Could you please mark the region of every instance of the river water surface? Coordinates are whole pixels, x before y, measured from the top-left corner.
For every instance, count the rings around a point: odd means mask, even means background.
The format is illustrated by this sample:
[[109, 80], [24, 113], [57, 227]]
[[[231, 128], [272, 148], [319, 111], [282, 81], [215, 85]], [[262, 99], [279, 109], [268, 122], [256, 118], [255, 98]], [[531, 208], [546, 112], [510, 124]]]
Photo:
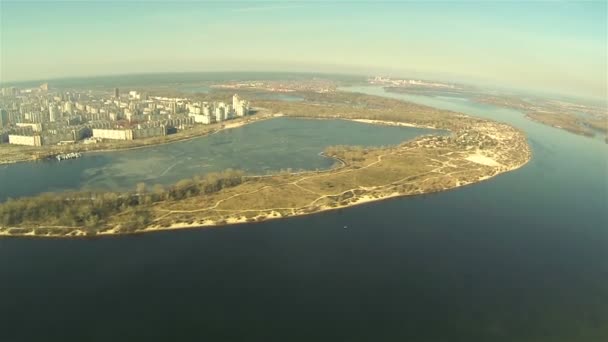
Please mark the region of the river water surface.
[[[607, 146], [599, 141], [578, 136], [529, 121], [520, 112], [472, 103], [466, 99], [385, 94], [382, 89], [366, 87], [348, 89], [389, 96], [507, 122], [526, 131], [533, 150], [533, 160], [521, 169], [478, 184], [442, 193], [385, 201], [303, 217], [216, 229], [185, 230], [132, 236], [79, 240], [0, 239], [0, 341], [383, 341], [608, 341], [608, 221]], [[315, 144], [316, 132], [306, 132], [293, 146], [295, 158], [258, 165], [261, 172], [265, 166], [298, 168], [293, 159], [315, 157], [318, 146], [300, 155], [297, 149]], [[226, 132], [226, 144], [232, 144], [243, 131]], [[356, 138], [358, 126], [349, 126], [349, 139]], [[248, 158], [235, 149], [233, 159]], [[278, 137], [270, 131], [268, 141]], [[275, 125], [272, 121], [258, 125]], [[250, 142], [242, 141], [238, 149]]]

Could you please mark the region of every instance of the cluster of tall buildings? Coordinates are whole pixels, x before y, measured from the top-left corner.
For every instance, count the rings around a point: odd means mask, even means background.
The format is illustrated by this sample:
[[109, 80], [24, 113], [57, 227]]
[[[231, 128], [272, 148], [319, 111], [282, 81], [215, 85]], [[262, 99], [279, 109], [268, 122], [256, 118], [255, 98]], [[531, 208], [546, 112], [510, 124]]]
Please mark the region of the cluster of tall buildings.
[[211, 124], [249, 115], [249, 103], [235, 94], [230, 105], [222, 102], [194, 102], [186, 98], [152, 97], [145, 92], [133, 91], [123, 94], [115, 87], [112, 92], [74, 91], [52, 91], [46, 83], [39, 87], [29, 89], [5, 88], [1, 89], [0, 106], [0, 143], [6, 143], [38, 146], [62, 143], [71, 143], [90, 138], [94, 141], [105, 139], [129, 140], [155, 136], [162, 136], [170, 132], [188, 128], [198, 124]]
[[193, 118], [196, 123], [211, 124], [233, 119], [237, 117], [242, 117], [249, 114], [249, 102], [242, 99], [236, 94], [234, 94], [232, 100], [232, 104], [227, 104], [223, 102], [197, 102], [188, 104], [188, 115]]

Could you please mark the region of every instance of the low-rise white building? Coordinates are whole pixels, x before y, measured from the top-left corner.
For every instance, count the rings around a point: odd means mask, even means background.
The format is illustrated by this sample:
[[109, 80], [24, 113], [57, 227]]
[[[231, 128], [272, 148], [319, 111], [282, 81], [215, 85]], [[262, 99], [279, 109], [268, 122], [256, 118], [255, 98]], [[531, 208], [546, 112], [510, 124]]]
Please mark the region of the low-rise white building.
[[93, 129], [93, 137], [101, 139], [122, 140], [133, 140], [133, 131], [130, 129]]
[[214, 117], [208, 115], [190, 114], [189, 116], [193, 118], [195, 123], [210, 124], [214, 122]]
[[131, 134], [133, 139], [137, 139], [144, 138], [159, 136], [165, 136], [166, 134], [166, 127], [163, 125], [159, 126], [153, 127], [138, 127], [137, 129], [133, 129]]
[[15, 135], [9, 134], [8, 139], [9, 137], [9, 144], [21, 145], [32, 146], [42, 146], [42, 140], [40, 135]]
[[160, 136], [165, 136], [167, 131], [165, 125], [161, 125], [159, 126], [149, 127], [138, 126], [138, 128], [132, 129], [93, 129], [93, 138], [103, 139], [120, 140], [131, 140], [151, 137]]

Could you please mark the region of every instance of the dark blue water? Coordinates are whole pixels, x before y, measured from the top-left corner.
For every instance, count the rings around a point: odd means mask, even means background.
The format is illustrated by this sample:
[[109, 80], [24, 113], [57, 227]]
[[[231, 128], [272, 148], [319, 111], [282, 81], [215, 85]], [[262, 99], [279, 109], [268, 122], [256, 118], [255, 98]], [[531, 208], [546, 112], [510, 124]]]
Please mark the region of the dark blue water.
[[506, 121], [527, 131], [535, 158], [522, 169], [484, 182], [444, 193], [392, 200], [305, 217], [217, 229], [190, 230], [91, 240], [49, 240], [0, 239], [0, 341], [383, 341], [585, 341], [602, 342], [608, 340], [608, 172], [606, 162], [608, 148], [596, 141], [530, 122], [517, 112], [457, 100], [417, 97], [416, 102], [432, 101], [434, 105]]

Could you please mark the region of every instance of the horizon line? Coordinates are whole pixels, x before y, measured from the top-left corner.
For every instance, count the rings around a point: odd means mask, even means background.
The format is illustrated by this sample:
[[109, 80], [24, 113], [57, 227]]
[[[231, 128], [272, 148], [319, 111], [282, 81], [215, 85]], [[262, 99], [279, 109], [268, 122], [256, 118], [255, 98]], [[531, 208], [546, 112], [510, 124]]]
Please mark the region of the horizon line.
[[[22, 84], [49, 83], [53, 81], [74, 80], [92, 78], [119, 77], [132, 76], [155, 75], [184, 74], [206, 74], [248, 73], [287, 74], [351, 76], [361, 77], [382, 76], [387, 76], [387, 72], [369, 73], [345, 72], [337, 71], [333, 72], [323, 71], [297, 71], [283, 70], [279, 71], [265, 70], [196, 70], [190, 71], [151, 71], [127, 73], [103, 74], [97, 74], [73, 76], [43, 78], [22, 80], [17, 80], [5, 82], [0, 79], [0, 87], [6, 87], [22, 85]], [[537, 93], [536, 95], [542, 94], [545, 96], [555, 96], [566, 97], [583, 100], [601, 101], [606, 105], [608, 102], [608, 95], [601, 96], [574, 94], [548, 90], [534, 89], [526, 89], [521, 87], [504, 85], [498, 82], [493, 86], [485, 86], [490, 89], [495, 90], [505, 90]], [[478, 88], [484, 88], [479, 83], [463, 81], [446, 81], [441, 78], [417, 77], [404, 76], [400, 73], [396, 72], [388, 78], [403, 78], [427, 81], [432, 81], [470, 86]]]

